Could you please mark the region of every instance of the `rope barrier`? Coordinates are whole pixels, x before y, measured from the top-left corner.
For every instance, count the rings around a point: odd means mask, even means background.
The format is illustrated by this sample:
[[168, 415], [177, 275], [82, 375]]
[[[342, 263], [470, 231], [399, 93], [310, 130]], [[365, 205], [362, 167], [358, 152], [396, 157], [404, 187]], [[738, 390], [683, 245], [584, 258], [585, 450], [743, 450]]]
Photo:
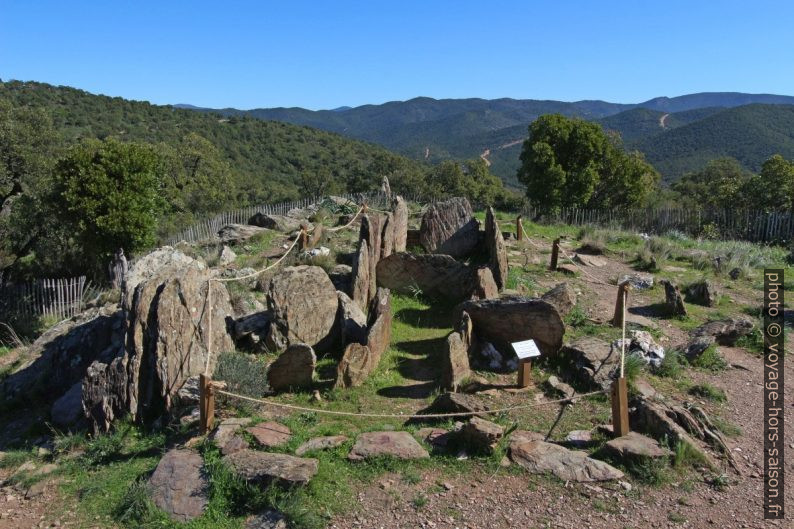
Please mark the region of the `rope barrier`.
[[274, 402], [241, 395], [216, 388], [215, 393], [239, 399], [261, 404], [299, 411], [310, 412], [329, 415], [340, 416], [375, 418], [425, 419], [461, 417], [503, 413], [523, 409], [539, 407], [554, 404], [566, 403], [575, 398], [580, 398], [607, 393], [606, 390], [595, 391], [557, 400], [521, 405], [489, 410], [465, 412], [457, 412], [429, 414], [412, 414], [408, 415], [400, 414], [359, 413], [319, 409]]

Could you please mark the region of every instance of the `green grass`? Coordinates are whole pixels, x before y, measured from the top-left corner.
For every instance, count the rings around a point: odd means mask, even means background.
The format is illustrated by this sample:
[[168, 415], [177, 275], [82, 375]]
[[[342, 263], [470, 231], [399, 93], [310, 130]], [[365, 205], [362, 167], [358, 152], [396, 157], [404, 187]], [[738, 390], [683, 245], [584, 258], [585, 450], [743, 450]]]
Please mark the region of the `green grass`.
[[724, 391], [708, 383], [696, 384], [689, 389], [689, 394], [717, 402], [725, 402], [727, 398]]
[[716, 345], [711, 345], [700, 355], [690, 360], [690, 364], [694, 367], [713, 372], [718, 372], [727, 368], [727, 363], [722, 356]]
[[662, 377], [671, 378], [675, 378], [679, 377], [683, 369], [681, 364], [680, 353], [675, 349], [669, 349], [666, 353], [659, 366], [653, 370], [655, 375]]

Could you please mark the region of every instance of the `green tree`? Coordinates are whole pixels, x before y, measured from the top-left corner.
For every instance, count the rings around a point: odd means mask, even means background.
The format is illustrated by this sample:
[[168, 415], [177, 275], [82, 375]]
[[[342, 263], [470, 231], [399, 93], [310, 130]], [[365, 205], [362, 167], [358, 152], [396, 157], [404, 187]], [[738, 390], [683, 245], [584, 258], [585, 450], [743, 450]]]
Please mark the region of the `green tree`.
[[106, 263], [116, 249], [122, 247], [129, 255], [155, 244], [157, 221], [163, 210], [161, 162], [151, 144], [124, 143], [112, 138], [104, 141], [89, 140], [70, 149], [65, 157], [58, 162], [54, 171], [51, 201], [52, 214], [57, 215], [68, 228], [83, 258], [82, 263], [86, 269], [101, 275]]
[[751, 179], [745, 187], [745, 193], [750, 199], [753, 207], [772, 211], [791, 210], [794, 206], [794, 162], [787, 160], [779, 155], [774, 155], [764, 162], [759, 175]]
[[520, 182], [525, 183], [527, 198], [543, 212], [552, 212], [564, 207], [578, 206], [591, 207], [629, 207], [643, 204], [650, 192], [658, 186], [659, 174], [637, 153], [626, 154], [617, 139], [609, 137], [598, 124], [579, 119], [567, 118], [558, 114], [540, 116], [529, 128], [529, 137], [524, 143], [520, 157], [521, 163], [517, 176]]
[[735, 208], [748, 205], [746, 196], [747, 186], [753, 177], [752, 173], [743, 168], [739, 162], [732, 158], [721, 158], [710, 161], [702, 170], [686, 174], [679, 180], [671, 185], [671, 189], [680, 195], [680, 204], [696, 208], [710, 207], [717, 208]]

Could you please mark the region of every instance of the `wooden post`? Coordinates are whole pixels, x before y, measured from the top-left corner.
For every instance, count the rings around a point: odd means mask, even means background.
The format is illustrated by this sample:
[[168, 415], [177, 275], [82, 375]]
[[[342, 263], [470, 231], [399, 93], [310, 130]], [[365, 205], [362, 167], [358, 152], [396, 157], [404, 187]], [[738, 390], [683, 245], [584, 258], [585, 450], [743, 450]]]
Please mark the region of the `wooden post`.
[[199, 387], [200, 391], [200, 435], [205, 435], [209, 433], [213, 427], [215, 406], [214, 391], [210, 375], [201, 374]]
[[622, 327], [624, 323], [624, 314], [627, 307], [624, 307], [624, 302], [627, 298], [627, 293], [630, 286], [630, 282], [626, 281], [618, 285], [617, 298], [612, 323], [613, 327]]
[[557, 270], [559, 254], [559, 247], [561, 238], [557, 237], [553, 242], [549, 270], [551, 271], [555, 271]]
[[518, 241], [519, 241], [523, 240], [524, 232], [522, 222], [522, 217], [523, 216], [519, 215], [516, 220], [516, 237]]
[[308, 235], [305, 226], [302, 226], [301, 229], [299, 236], [299, 250], [305, 250], [308, 246]]
[[627, 383], [625, 377], [620, 377], [613, 381], [611, 393], [612, 420], [613, 432], [616, 437], [621, 437], [629, 434], [628, 402]]
[[518, 380], [517, 384], [519, 388], [524, 388], [529, 386], [531, 378], [531, 359], [524, 359], [519, 362], [518, 371]]

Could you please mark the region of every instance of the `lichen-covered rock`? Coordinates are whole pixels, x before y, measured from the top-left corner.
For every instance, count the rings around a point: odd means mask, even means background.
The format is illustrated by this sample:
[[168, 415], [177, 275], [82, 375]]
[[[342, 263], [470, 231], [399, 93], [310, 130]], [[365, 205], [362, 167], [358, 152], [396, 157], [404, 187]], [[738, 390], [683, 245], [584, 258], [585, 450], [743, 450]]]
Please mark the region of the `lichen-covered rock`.
[[520, 443], [512, 443], [510, 449], [510, 459], [533, 474], [541, 474], [552, 473], [560, 479], [567, 481], [584, 482], [605, 481], [623, 478], [622, 472], [606, 463], [588, 457], [586, 452], [571, 450], [561, 446], [543, 441], [528, 441]]
[[542, 295], [541, 299], [553, 305], [557, 310], [562, 318], [567, 316], [576, 304], [577, 298], [576, 294], [571, 286], [566, 281], [557, 285], [552, 289]]
[[453, 302], [458, 302], [470, 299], [476, 290], [479, 296], [492, 296], [496, 287], [492, 277], [484, 272], [484, 277], [478, 276], [477, 270], [458, 261], [448, 255], [430, 254], [419, 255], [401, 252], [392, 254], [378, 263], [377, 274], [378, 285], [403, 294], [414, 294], [418, 291], [426, 295], [443, 299]]
[[402, 252], [406, 251], [408, 224], [408, 210], [407, 205], [401, 196], [396, 196], [392, 202], [392, 207], [393, 217], [392, 217], [394, 237], [393, 252]]
[[471, 375], [468, 353], [468, 349], [459, 332], [452, 332], [447, 338], [446, 343], [446, 347], [442, 356], [441, 375], [441, 386], [447, 390], [456, 391], [460, 383]]
[[422, 218], [420, 232], [420, 242], [427, 252], [435, 254], [445, 254], [454, 257], [464, 257], [471, 253], [477, 246], [479, 242], [479, 224], [475, 218], [469, 201], [465, 198], [457, 197], [430, 205]]
[[304, 343], [321, 352], [328, 350], [336, 341], [337, 337], [333, 333], [338, 307], [338, 300], [335, 289], [325, 271], [321, 267], [301, 265], [286, 268], [272, 278], [267, 288], [267, 307], [272, 316], [267, 342], [268, 347], [272, 350], [281, 350], [294, 343]]
[[489, 266], [498, 290], [504, 288], [507, 280], [508, 272], [508, 262], [506, 246], [492, 207], [489, 207], [486, 212], [485, 233], [485, 240], [489, 255]]
[[311, 346], [299, 343], [291, 344], [268, 368], [267, 377], [269, 386], [275, 391], [280, 391], [310, 387], [312, 383], [316, 360], [315, 353]]
[[398, 431], [386, 431], [384, 432], [367, 432], [359, 435], [348, 457], [352, 462], [375, 457], [388, 456], [406, 460], [428, 458], [429, 454], [408, 432]]
[[306, 485], [317, 472], [318, 468], [318, 460], [309, 458], [301, 458], [285, 454], [265, 452], [247, 449], [223, 457], [222, 460], [232, 468], [240, 477], [249, 482], [265, 487], [273, 484], [285, 487]]
[[190, 450], [175, 449], [168, 452], [163, 456], [149, 480], [150, 496], [157, 507], [164, 511], [174, 520], [180, 522], [187, 522], [202, 515], [208, 503], [208, 481], [203, 469], [203, 461], [200, 455]]

